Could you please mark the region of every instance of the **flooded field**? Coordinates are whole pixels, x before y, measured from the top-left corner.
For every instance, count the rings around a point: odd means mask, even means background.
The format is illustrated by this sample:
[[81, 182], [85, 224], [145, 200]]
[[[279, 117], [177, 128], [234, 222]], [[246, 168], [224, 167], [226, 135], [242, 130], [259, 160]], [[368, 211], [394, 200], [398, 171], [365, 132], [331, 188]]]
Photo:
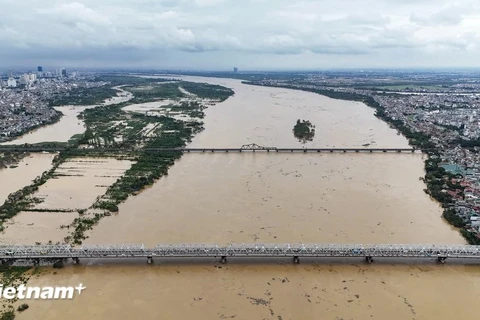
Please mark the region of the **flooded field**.
[[31, 154], [20, 161], [17, 167], [11, 168], [0, 169], [0, 203], [3, 204], [9, 194], [13, 193], [27, 185], [28, 185], [38, 176], [52, 167], [52, 161], [55, 155], [56, 154]]
[[122, 161], [110, 158], [77, 158], [75, 159], [70, 159], [61, 164], [55, 172], [56, 178], [48, 180], [46, 184], [41, 186], [35, 196], [45, 201], [36, 206], [35, 209], [85, 209], [91, 206], [95, 201], [96, 197], [103, 195], [109, 186], [122, 176], [127, 169], [131, 166], [132, 162], [128, 161]]
[[[94, 105], [90, 106], [67, 106], [55, 107], [56, 110], [62, 112], [63, 115], [57, 123], [39, 128], [23, 135], [16, 139], [8, 142], [2, 143], [3, 145], [30, 144], [45, 142], [67, 142], [73, 135], [80, 134], [85, 132], [85, 127], [83, 121], [77, 118], [78, 115], [86, 109], [96, 107], [98, 107]], [[125, 91], [118, 87], [114, 88], [120, 91], [117, 96], [106, 100], [103, 105], [109, 105], [124, 102], [129, 100], [133, 97], [132, 94]]]
[[[63, 239], [68, 235], [68, 230], [59, 228], [63, 225], [70, 225], [78, 215], [77, 209], [87, 209], [93, 205], [97, 197], [102, 196], [110, 185], [114, 183], [131, 165], [132, 161], [118, 160], [110, 158], [79, 158], [66, 161], [55, 170], [56, 177], [47, 181], [33, 196], [43, 200], [43, 202], [34, 206], [33, 209], [41, 211], [27, 212], [21, 212], [10, 221], [5, 224], [7, 228], [4, 233], [0, 234], [0, 243], [33, 244], [37, 242], [45, 243], [49, 241], [63, 243]], [[58, 210], [67, 212], [54, 212]]]
[[[423, 155], [417, 154], [258, 154], [186, 154], [169, 170], [169, 175], [119, 206], [119, 213], [103, 219], [88, 235], [87, 244], [133, 243], [151, 246], [161, 243], [212, 243], [225, 244], [230, 242], [327, 243], [408, 243], [463, 244], [465, 240], [441, 218], [441, 208], [423, 192]], [[30, 285], [84, 285], [88, 288], [73, 301], [29, 301], [30, 309], [18, 315], [18, 319], [271, 319], [277, 320], [298, 319], [474, 319], [478, 315], [473, 307], [480, 292], [480, 266], [458, 264], [437, 265], [433, 262], [407, 264], [403, 261], [367, 264], [360, 260], [341, 263], [330, 261], [292, 265], [289, 261], [248, 263], [234, 262], [224, 265], [208, 260], [201, 263], [157, 262], [150, 266], [144, 261], [116, 264], [93, 261], [59, 270], [43, 269], [46, 273], [29, 281]], [[205, 130], [194, 138], [191, 147], [237, 147], [249, 143], [280, 147], [408, 147], [407, 140], [373, 115], [374, 111], [361, 103], [334, 100], [311, 93], [274, 88], [247, 86], [236, 80], [186, 77], [188, 81], [208, 82], [233, 88], [235, 96], [206, 110]], [[302, 144], [293, 136], [292, 129], [297, 119], [309, 120], [317, 127], [313, 142]], [[51, 204], [69, 203], [73, 190], [63, 195], [60, 186], [55, 185]], [[40, 235], [35, 231], [28, 241], [34, 241]]]

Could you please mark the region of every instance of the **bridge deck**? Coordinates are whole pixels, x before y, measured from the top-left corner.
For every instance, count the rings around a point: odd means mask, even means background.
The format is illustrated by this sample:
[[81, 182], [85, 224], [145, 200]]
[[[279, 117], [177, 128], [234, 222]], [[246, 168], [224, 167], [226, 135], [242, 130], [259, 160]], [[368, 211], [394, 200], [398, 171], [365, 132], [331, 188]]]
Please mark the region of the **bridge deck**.
[[428, 258], [442, 257], [447, 258], [480, 258], [480, 246], [456, 245], [369, 245], [353, 244], [349, 245], [331, 244], [308, 244], [303, 245], [275, 244], [248, 244], [223, 246], [196, 244], [186, 244], [182, 245], [159, 245], [153, 248], [146, 248], [142, 245], [121, 245], [83, 246], [79, 248], [73, 248], [67, 245], [41, 245], [37, 246], [17, 245], [0, 245], [0, 259], [5, 260], [28, 259], [107, 258], [172, 257], [373, 257]]
[[[404, 152], [409, 153], [420, 152], [422, 151], [412, 148], [276, 148], [254, 149], [230, 148], [147, 148], [140, 151], [153, 152], [172, 152], [201, 153], [228, 153], [255, 152], [278, 153], [402, 153]], [[0, 152], [12, 151], [15, 152], [58, 152], [68, 150], [65, 148], [56, 148], [16, 147], [0, 147]], [[109, 152], [132, 151], [136, 151], [130, 149], [108, 148], [92, 148], [90, 149], [72, 149], [88, 153], [91, 152]]]

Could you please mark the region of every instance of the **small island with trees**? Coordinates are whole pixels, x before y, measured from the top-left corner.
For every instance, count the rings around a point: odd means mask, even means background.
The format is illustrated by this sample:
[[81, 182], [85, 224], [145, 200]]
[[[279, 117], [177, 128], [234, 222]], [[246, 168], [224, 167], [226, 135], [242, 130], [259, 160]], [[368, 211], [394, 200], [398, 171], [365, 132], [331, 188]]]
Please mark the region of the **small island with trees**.
[[302, 120], [298, 119], [293, 129], [294, 136], [298, 139], [299, 139], [300, 142], [305, 143], [308, 141], [312, 141], [315, 135], [315, 127], [310, 121], [306, 120]]

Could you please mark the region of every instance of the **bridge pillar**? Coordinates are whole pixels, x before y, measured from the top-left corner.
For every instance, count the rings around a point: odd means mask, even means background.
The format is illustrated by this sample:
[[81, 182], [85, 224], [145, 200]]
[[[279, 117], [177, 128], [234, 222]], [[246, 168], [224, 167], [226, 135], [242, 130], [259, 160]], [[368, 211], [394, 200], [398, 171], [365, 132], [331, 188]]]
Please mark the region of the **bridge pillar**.
[[373, 257], [370, 256], [366, 256], [365, 258], [366, 262], [370, 264], [374, 262]]
[[227, 261], [227, 257], [226, 256], [222, 256], [220, 262], [220, 263], [225, 264]]
[[361, 151], [358, 149], [356, 149], [355, 152], [358, 153]]
[[81, 264], [80, 263], [80, 261], [78, 257], [73, 257], [75, 258], [72, 258], [74, 266], [75, 265]]
[[403, 152], [399, 149], [399, 150], [396, 151], [399, 153]]
[[437, 259], [438, 262], [442, 264], [444, 264], [447, 258], [448, 257], [441, 256], [440, 255]]
[[300, 262], [299, 257], [298, 256], [294, 256], [293, 259], [293, 263], [295, 264], [299, 264]]
[[39, 266], [40, 262], [40, 259], [33, 259], [33, 265], [35, 266]]
[[384, 149], [383, 152], [386, 153], [388, 151]]
[[149, 256], [148, 258], [147, 256], [147, 264], [152, 264], [153, 262], [153, 257]]

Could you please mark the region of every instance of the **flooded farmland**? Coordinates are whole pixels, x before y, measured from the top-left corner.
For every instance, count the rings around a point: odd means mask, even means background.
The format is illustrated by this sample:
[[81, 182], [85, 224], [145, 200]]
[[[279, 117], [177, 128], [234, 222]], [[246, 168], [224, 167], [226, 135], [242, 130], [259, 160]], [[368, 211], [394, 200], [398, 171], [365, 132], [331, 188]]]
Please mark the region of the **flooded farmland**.
[[[224, 244], [232, 242], [323, 243], [428, 243], [463, 244], [465, 240], [441, 218], [441, 208], [423, 192], [423, 155], [419, 154], [186, 154], [169, 170], [169, 175], [119, 206], [119, 213], [103, 219], [88, 235], [87, 244], [112, 244], [130, 243], [151, 246], [161, 243], [213, 243]], [[81, 319], [85, 318], [112, 319], [301, 319], [470, 319], [476, 316], [473, 304], [480, 291], [480, 267], [474, 265], [422, 263], [407, 264], [397, 261], [368, 265], [359, 260], [340, 263], [333, 261], [309, 262], [294, 266], [288, 261], [246, 263], [233, 261], [225, 266], [208, 259], [202, 262], [155, 261], [155, 265], [147, 265], [145, 261], [117, 263], [93, 260], [59, 270], [45, 268], [42, 276], [31, 278], [30, 285], [84, 285], [88, 288], [73, 301], [31, 301], [29, 310], [19, 315], [17, 319]], [[283, 89], [247, 86], [236, 80], [186, 77], [187, 81], [198, 81], [224, 85], [235, 90], [235, 96], [206, 110], [205, 130], [194, 138], [191, 147], [237, 147], [249, 143], [280, 147], [362, 147], [408, 147], [407, 140], [373, 115], [373, 110], [360, 103], [331, 99], [311, 93]], [[313, 142], [302, 144], [293, 136], [292, 129], [297, 119], [309, 120], [317, 127]], [[50, 205], [70, 200], [63, 197], [59, 186]], [[38, 234], [32, 233], [32, 238], [24, 241], [33, 242]]]

